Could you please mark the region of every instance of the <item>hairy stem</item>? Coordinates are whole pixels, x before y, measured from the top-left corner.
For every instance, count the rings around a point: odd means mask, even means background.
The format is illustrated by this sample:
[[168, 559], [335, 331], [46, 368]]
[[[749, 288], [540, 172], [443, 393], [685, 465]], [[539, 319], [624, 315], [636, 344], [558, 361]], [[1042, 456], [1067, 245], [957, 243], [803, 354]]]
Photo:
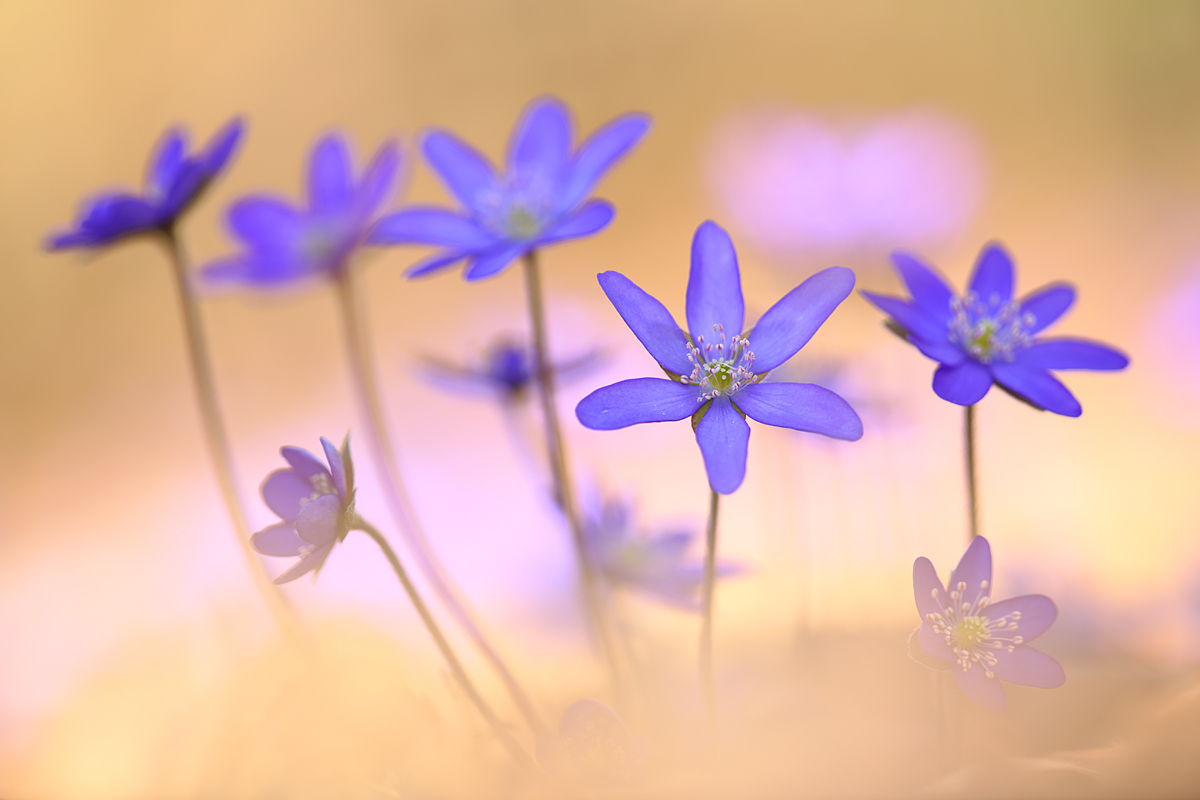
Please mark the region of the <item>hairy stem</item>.
[[969, 529], [969, 541], [978, 535], [978, 508], [976, 462], [975, 421], [975, 405], [967, 405], [964, 410], [964, 447], [965, 469], [970, 528]]
[[719, 507], [719, 494], [713, 489], [711, 493], [706, 535], [706, 543], [702, 600], [702, 617], [699, 654], [700, 673], [710, 735], [715, 731], [716, 705], [712, 666], [712, 625], [717, 537], [717, 527]]

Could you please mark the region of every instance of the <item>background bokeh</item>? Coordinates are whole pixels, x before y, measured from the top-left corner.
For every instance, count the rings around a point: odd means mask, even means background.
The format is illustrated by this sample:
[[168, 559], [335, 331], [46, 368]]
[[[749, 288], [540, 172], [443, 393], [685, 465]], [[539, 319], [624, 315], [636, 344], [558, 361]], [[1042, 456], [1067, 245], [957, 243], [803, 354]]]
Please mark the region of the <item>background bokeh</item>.
[[[1170, 729], [1181, 701], [1193, 720], [1200, 625], [1200, 5], [1193, 2], [605, 2], [8, 0], [0, 3], [0, 472], [0, 793], [7, 797], [470, 796], [482, 732], [454, 702], [425, 636], [369, 541], [349, 538], [314, 584], [302, 580], [286, 590], [323, 644], [322, 667], [305, 666], [278, 641], [232, 542], [196, 419], [169, 272], [158, 247], [138, 241], [86, 256], [44, 254], [45, 234], [68, 224], [80, 199], [101, 188], [139, 184], [149, 151], [167, 126], [184, 123], [199, 142], [235, 113], [250, 129], [235, 161], [182, 227], [195, 263], [228, 253], [223, 207], [252, 189], [298, 197], [308, 147], [325, 130], [346, 131], [362, 161], [387, 136], [401, 139], [411, 157], [396, 204], [447, 200], [411, 144], [424, 126], [447, 126], [497, 160], [520, 108], [540, 93], [564, 98], [584, 133], [627, 109], [651, 113], [653, 132], [599, 187], [619, 212], [609, 231], [544, 253], [553, 349], [565, 357], [600, 346], [608, 359], [561, 392], [571, 458], [580, 480], [634, 498], [646, 529], [701, 528], [708, 491], [691, 431], [683, 424], [591, 433], [574, 422], [573, 404], [597, 385], [657, 370], [596, 287], [597, 271], [619, 269], [681, 316], [691, 233], [706, 218], [726, 224], [739, 248], [750, 320], [810, 273], [835, 263], [854, 268], [861, 288], [897, 290], [885, 257], [893, 245], [914, 248], [961, 286], [982, 243], [999, 238], [1015, 256], [1022, 290], [1063, 278], [1080, 287], [1080, 303], [1054, 331], [1103, 339], [1131, 353], [1126, 373], [1067, 375], [1086, 412], [1077, 420], [1039, 413], [995, 391], [979, 407], [983, 531], [994, 545], [1000, 595], [1039, 591], [1058, 599], [1061, 619], [1043, 641], [1067, 666], [1069, 682], [1059, 691], [1013, 690], [1014, 708], [1002, 722], [968, 715], [968, 740], [1028, 756], [1070, 752], [1061, 773], [1158, 777], [1136, 784], [1147, 793], [1200, 787], [1191, 756], [1150, 767], [1127, 754], [1171, 751], [1144, 738]], [[867, 436], [851, 445], [755, 426], [746, 485], [723, 505], [721, 552], [747, 569], [720, 588], [716, 638], [730, 717], [731, 759], [748, 758], [765, 790], [804, 784], [832, 794], [907, 792], [941, 774], [919, 742], [931, 731], [926, 674], [903, 654], [912, 609], [910, 563], [925, 554], [946, 574], [962, 550], [961, 413], [928, 391], [933, 365], [886, 333], [875, 310], [853, 295], [791, 365], [796, 375], [825, 375], [863, 411]], [[362, 259], [377, 358], [407, 482], [439, 551], [551, 719], [583, 695], [614, 702], [579, 630], [571, 552], [520, 436], [537, 418], [429, 384], [415, 367], [424, 355], [468, 363], [498, 335], [527, 329], [519, 271], [473, 285], [449, 275], [408, 283], [400, 275], [422, 252], [391, 248]], [[273, 520], [253, 495], [284, 443], [309, 447], [357, 427], [331, 291], [317, 286], [258, 298], [232, 292], [205, 299], [204, 314], [242, 485], [258, 526]], [[643, 700], [621, 709], [662, 754], [688, 751], [679, 720], [694, 717], [694, 617], [621, 595], [618, 608], [647, 677]], [[868, 222], [841, 196], [852, 161], [883, 137], [867, 164], [897, 165], [892, 182], [867, 187], [885, 222]], [[742, 785], [734, 767], [723, 782], [690, 785], [685, 770], [647, 785], [664, 795]], [[779, 203], [831, 214], [827, 227], [795, 235]], [[359, 509], [385, 527], [388, 519], [363, 461]], [[1011, 792], [1044, 795], [1061, 774], [1021, 783], [1008, 772]], [[871, 745], [873, 767], [854, 770], [852, 749]], [[800, 191], [809, 163], [825, 171]], [[847, 760], [831, 770], [821, 746]], [[927, 217], [887, 217], [893, 206]]]

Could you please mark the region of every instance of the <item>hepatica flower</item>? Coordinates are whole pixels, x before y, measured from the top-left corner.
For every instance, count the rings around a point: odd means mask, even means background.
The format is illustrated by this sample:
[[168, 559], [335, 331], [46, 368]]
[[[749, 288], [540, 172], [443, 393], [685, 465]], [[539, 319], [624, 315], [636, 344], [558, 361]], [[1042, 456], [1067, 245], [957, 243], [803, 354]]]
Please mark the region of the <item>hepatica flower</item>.
[[356, 181], [346, 140], [335, 133], [321, 138], [312, 150], [308, 175], [307, 206], [295, 207], [283, 199], [267, 195], [250, 195], [235, 202], [228, 212], [228, 227], [243, 246], [243, 252], [207, 266], [201, 274], [209, 285], [239, 283], [262, 288], [279, 287], [314, 277], [339, 278], [391, 192], [399, 166], [399, 150], [392, 141], [384, 144]]
[[1083, 411], [1077, 399], [1050, 371], [1071, 369], [1122, 370], [1129, 364], [1128, 356], [1102, 343], [1078, 338], [1037, 336], [1066, 312], [1077, 296], [1073, 285], [1055, 283], [1014, 300], [1014, 268], [1010, 256], [999, 244], [990, 244], [981, 251], [965, 295], [959, 297], [936, 272], [911, 255], [895, 253], [892, 260], [912, 296], [908, 300], [862, 291], [864, 297], [890, 316], [895, 328], [925, 355], [940, 362], [933, 379], [933, 390], [944, 400], [968, 407], [982, 400], [993, 383], [1036, 408], [1075, 418]]
[[942, 585], [931, 562], [922, 556], [913, 563], [913, 582], [916, 604], [923, 620], [917, 639], [921, 650], [932, 658], [950, 665], [958, 686], [974, 704], [998, 713], [1006, 708], [1006, 695], [1000, 681], [1053, 689], [1066, 680], [1059, 662], [1027, 644], [1047, 630], [1057, 617], [1057, 608], [1051, 599], [1042, 595], [1025, 595], [996, 602], [991, 601], [992, 561], [990, 547], [985, 537], [976, 536], [951, 574], [947, 586]]
[[181, 128], [174, 128], [165, 134], [149, 164], [142, 193], [116, 191], [99, 194], [84, 204], [73, 229], [51, 235], [46, 245], [50, 250], [99, 247], [133, 235], [169, 229], [197, 199], [228, 162], [240, 141], [244, 128], [242, 120], [234, 118], [216, 133], [204, 149], [188, 155], [188, 133]]
[[335, 544], [343, 539], [358, 520], [353, 507], [355, 495], [353, 469], [347, 436], [340, 452], [328, 438], [320, 438], [327, 464], [305, 449], [289, 446], [281, 447], [281, 454], [290, 466], [270, 473], [259, 488], [264, 502], [282, 521], [257, 532], [251, 538], [252, 547], [264, 555], [280, 557], [301, 557], [299, 561], [276, 579], [275, 584], [287, 583], [307, 573], [321, 568]]
[[743, 330], [744, 304], [735, 250], [727, 232], [710, 221], [698, 227], [693, 242], [686, 302], [687, 333], [679, 328], [665, 307], [618, 272], [599, 274], [601, 287], [631, 330], [670, 377], [629, 379], [594, 391], [579, 403], [575, 412], [585, 427], [607, 431], [645, 422], [675, 421], [691, 417], [711, 488], [720, 494], [732, 493], [741, 485], [745, 473], [750, 429], [745, 417], [767, 424], [820, 434], [848, 441], [862, 437], [862, 423], [852, 408], [838, 394], [813, 384], [762, 382], [766, 375], [800, 350], [854, 287], [853, 271], [833, 266], [810, 277], [771, 307], [751, 330]]
[[422, 146], [425, 157], [463, 207], [462, 212], [433, 207], [415, 207], [383, 217], [370, 234], [371, 244], [428, 244], [445, 248], [407, 270], [410, 277], [429, 274], [467, 260], [465, 279], [475, 281], [498, 273], [521, 255], [547, 244], [590, 235], [606, 227], [614, 216], [613, 206], [604, 200], [586, 198], [602, 175], [640, 140], [649, 128], [649, 118], [641, 114], [626, 114], [604, 125], [572, 153], [573, 127], [568, 109], [556, 98], [540, 98], [527, 106], [510, 139], [505, 172], [500, 175], [485, 157], [449, 132], [434, 129], [425, 135]]
[[[423, 357], [423, 365], [429, 377], [448, 388], [466, 390], [481, 390], [506, 402], [516, 402], [525, 398], [536, 380], [535, 356], [531, 349], [513, 338], [505, 337], [496, 340], [475, 363], [457, 364], [430, 356]], [[554, 373], [561, 378], [575, 375], [596, 365], [603, 358], [600, 350], [592, 350], [551, 365]]]

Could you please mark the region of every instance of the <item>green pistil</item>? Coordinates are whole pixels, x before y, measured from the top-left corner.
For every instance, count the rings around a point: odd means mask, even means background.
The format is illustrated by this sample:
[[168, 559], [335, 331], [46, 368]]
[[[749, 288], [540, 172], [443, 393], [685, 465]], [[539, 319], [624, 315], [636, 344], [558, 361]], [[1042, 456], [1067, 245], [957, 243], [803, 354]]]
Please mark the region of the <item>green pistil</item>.
[[994, 349], [994, 340], [998, 327], [995, 322], [989, 319], [980, 323], [975, 331], [970, 344], [972, 350], [990, 356]]
[[529, 239], [534, 237], [538, 234], [540, 227], [538, 218], [523, 206], [516, 206], [509, 209], [506, 222], [506, 226], [509, 232], [514, 238], [523, 239]]
[[962, 619], [955, 624], [953, 636], [960, 649], [969, 649], [975, 647], [988, 636], [989, 632], [988, 624], [984, 618], [976, 616]]

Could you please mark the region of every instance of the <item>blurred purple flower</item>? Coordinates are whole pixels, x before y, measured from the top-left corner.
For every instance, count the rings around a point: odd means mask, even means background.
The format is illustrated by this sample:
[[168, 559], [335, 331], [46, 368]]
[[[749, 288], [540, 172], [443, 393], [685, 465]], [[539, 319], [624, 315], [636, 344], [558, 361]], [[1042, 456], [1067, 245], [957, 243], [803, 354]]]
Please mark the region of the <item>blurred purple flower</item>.
[[950, 665], [959, 688], [975, 704], [990, 711], [1001, 712], [1006, 708], [1006, 696], [1001, 681], [1046, 688], [1058, 688], [1065, 680], [1063, 669], [1055, 659], [1025, 644], [1045, 632], [1057, 617], [1057, 608], [1051, 599], [1042, 595], [1025, 595], [993, 603], [990, 598], [992, 571], [991, 550], [986, 538], [976, 536], [949, 577], [949, 593], [942, 585], [931, 562], [923, 556], [915, 560], [913, 568], [913, 582], [916, 605], [922, 617], [918, 638], [919, 649], [932, 658]]
[[243, 252], [209, 265], [201, 273], [208, 285], [238, 283], [263, 288], [279, 287], [315, 277], [337, 278], [345, 268], [351, 255], [363, 243], [368, 229], [392, 190], [401, 157], [394, 142], [384, 142], [356, 184], [347, 144], [340, 135], [331, 134], [320, 139], [312, 150], [308, 178], [308, 207], [297, 209], [284, 200], [268, 195], [250, 195], [235, 202], [228, 211], [228, 227], [244, 246]]
[[1122, 370], [1130, 363], [1128, 357], [1116, 349], [1094, 341], [1066, 337], [1032, 338], [1063, 315], [1075, 300], [1075, 288], [1067, 283], [1052, 284], [1014, 301], [1014, 269], [1010, 255], [998, 244], [991, 244], [982, 249], [965, 295], [960, 299], [942, 277], [916, 258], [904, 253], [893, 253], [892, 260], [913, 298], [908, 300], [861, 291], [866, 299], [890, 316], [890, 327], [939, 364], [933, 378], [933, 389], [941, 399], [967, 407], [980, 401], [994, 384], [1036, 408], [1075, 418], [1083, 411], [1078, 401], [1050, 371], [1063, 369]]
[[611, 430], [646, 422], [675, 421], [691, 417], [711, 488], [722, 495], [734, 492], [744, 480], [750, 430], [745, 417], [764, 423], [852, 441], [862, 437], [862, 421], [839, 395], [814, 384], [762, 383], [764, 377], [799, 351], [854, 287], [853, 271], [833, 266], [807, 279], [768, 310], [753, 329], [743, 334], [744, 306], [736, 253], [728, 234], [713, 222], [704, 222], [695, 233], [686, 299], [687, 333], [680, 329], [665, 307], [618, 272], [605, 272], [598, 276], [601, 287], [631, 330], [670, 377], [629, 379], [594, 391], [577, 404], [576, 415], [588, 429]]
[[408, 269], [407, 276], [416, 277], [445, 269], [465, 259], [470, 261], [463, 277], [472, 282], [499, 273], [515, 259], [543, 245], [594, 234], [608, 225], [615, 212], [606, 200], [585, 200], [602, 175], [643, 137], [651, 124], [646, 114], [626, 114], [601, 127], [572, 154], [572, 121], [568, 110], [557, 98], [538, 98], [526, 108], [510, 139], [505, 173], [500, 176], [485, 157], [449, 132], [434, 129], [424, 135], [422, 149], [426, 158], [464, 208], [463, 213], [435, 207], [414, 207], [383, 217], [370, 233], [371, 244], [428, 244], [446, 248]]
[[537, 741], [536, 752], [538, 763], [546, 770], [556, 775], [589, 781], [604, 782], [628, 779], [646, 759], [649, 744], [644, 738], [630, 735], [620, 717], [608, 706], [593, 700], [581, 700], [571, 705], [562, 716], [557, 733], [541, 735]]
[[244, 122], [235, 117], [216, 133], [202, 151], [188, 156], [188, 134], [183, 128], [173, 128], [163, 136], [149, 165], [142, 194], [120, 191], [102, 193], [85, 202], [73, 229], [54, 234], [47, 240], [46, 247], [51, 250], [100, 247], [133, 235], [170, 229], [178, 219], [198, 198], [229, 161], [243, 134]]
[[[426, 355], [422, 360], [428, 376], [440, 384], [453, 389], [480, 389], [507, 402], [516, 402], [524, 399], [536, 380], [534, 355], [531, 349], [514, 339], [506, 337], [497, 340], [486, 350], [478, 364], [459, 365]], [[554, 373], [560, 377], [578, 374], [598, 364], [602, 358], [600, 350], [593, 350], [552, 365]]]
[[340, 452], [325, 436], [320, 439], [328, 467], [307, 450], [290, 446], [281, 447], [281, 454], [291, 467], [271, 472], [259, 488], [265, 504], [284, 521], [254, 533], [250, 543], [261, 554], [280, 557], [301, 557], [299, 561], [275, 580], [276, 584], [287, 583], [311, 571], [320, 569], [336, 543], [344, 539], [356, 520], [354, 508], [354, 476], [347, 435]]

